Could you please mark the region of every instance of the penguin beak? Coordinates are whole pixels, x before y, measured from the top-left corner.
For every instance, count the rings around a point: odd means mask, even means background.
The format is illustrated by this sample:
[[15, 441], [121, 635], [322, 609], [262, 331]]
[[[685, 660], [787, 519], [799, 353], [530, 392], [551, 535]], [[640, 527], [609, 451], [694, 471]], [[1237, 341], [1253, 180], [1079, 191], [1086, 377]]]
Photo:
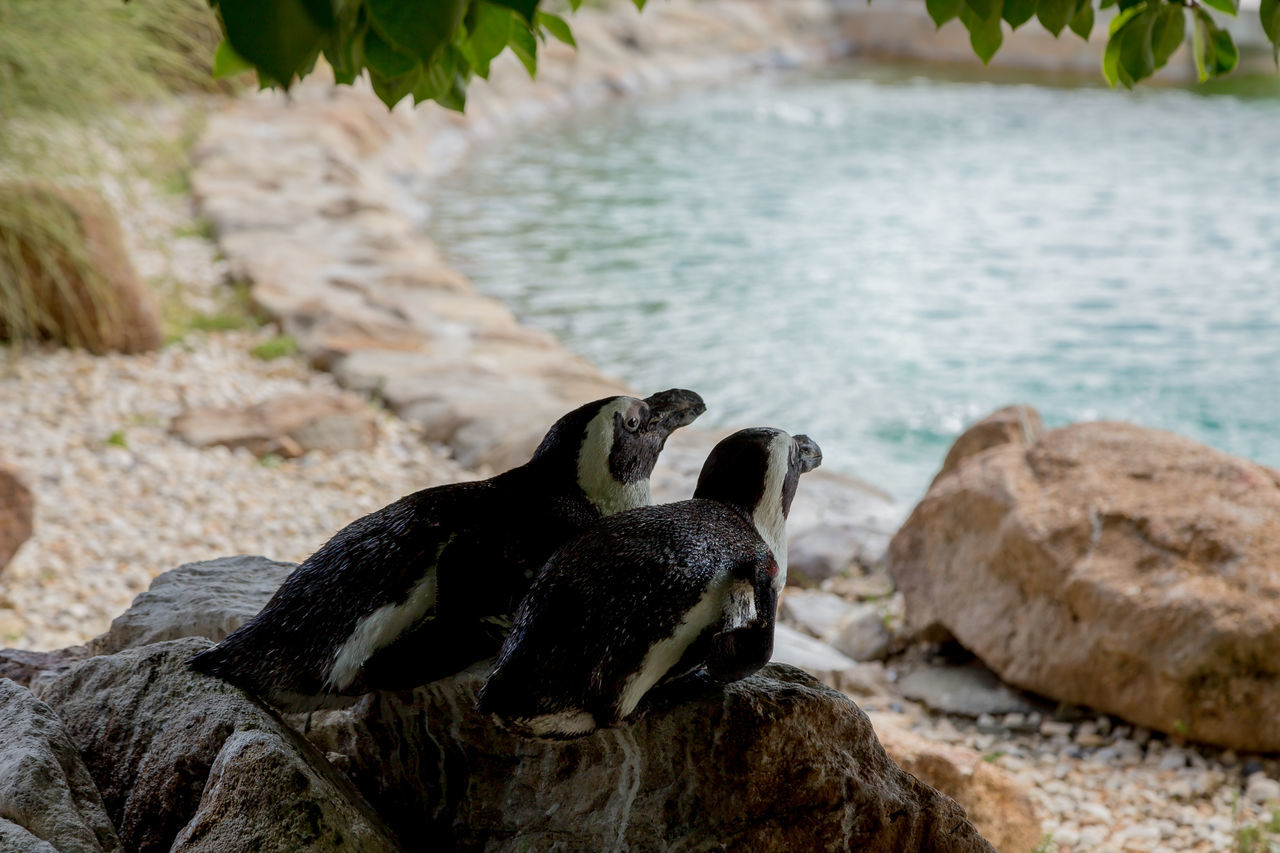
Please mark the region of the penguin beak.
[[793, 442], [796, 448], [799, 460], [799, 473], [806, 473], [820, 466], [822, 462], [822, 452], [817, 443], [805, 435], [797, 435], [793, 437]]
[[684, 389], [670, 389], [652, 395], [643, 401], [650, 407], [651, 427], [664, 439], [677, 429], [691, 423], [706, 410], [705, 403], [697, 393]]

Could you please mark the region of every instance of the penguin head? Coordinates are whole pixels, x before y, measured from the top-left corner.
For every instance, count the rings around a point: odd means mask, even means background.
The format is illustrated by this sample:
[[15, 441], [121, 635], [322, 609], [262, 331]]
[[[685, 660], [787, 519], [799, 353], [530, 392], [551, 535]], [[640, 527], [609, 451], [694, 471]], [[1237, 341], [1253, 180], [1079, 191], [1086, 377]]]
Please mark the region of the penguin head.
[[740, 430], [720, 441], [709, 455], [701, 471], [694, 497], [715, 500], [735, 506], [750, 515], [757, 530], [771, 550], [779, 566], [778, 585], [785, 580], [786, 558], [785, 522], [798, 485], [799, 476], [820, 466], [823, 457], [819, 446], [806, 435], [793, 436], [779, 429], [757, 427]]
[[649, 477], [668, 436], [675, 430], [690, 423], [706, 410], [699, 394], [685, 389], [670, 389], [643, 399], [626, 396], [610, 397], [587, 404], [561, 418], [551, 429], [534, 455], [533, 462], [573, 465], [573, 476], [582, 492], [605, 515], [650, 504]]

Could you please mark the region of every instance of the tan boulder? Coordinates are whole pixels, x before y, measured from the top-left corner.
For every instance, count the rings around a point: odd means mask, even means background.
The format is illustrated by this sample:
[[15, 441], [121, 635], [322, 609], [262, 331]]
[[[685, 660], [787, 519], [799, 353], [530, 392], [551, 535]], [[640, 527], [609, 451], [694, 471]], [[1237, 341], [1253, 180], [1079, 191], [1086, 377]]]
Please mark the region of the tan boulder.
[[20, 547], [33, 533], [34, 506], [32, 494], [13, 471], [0, 464], [0, 569], [4, 568]]
[[[1122, 423], [1081, 423], [1045, 433], [1030, 444], [1008, 429], [1004, 445], [960, 438], [974, 449], [937, 480], [892, 541], [887, 562], [904, 596], [910, 626], [921, 631], [940, 625], [1011, 684], [1064, 701], [1090, 706], [1159, 730], [1237, 749], [1275, 751], [1280, 743], [1280, 473], [1173, 434]], [[973, 427], [990, 433], [990, 423]]]
[[24, 307], [16, 315], [7, 317], [0, 305], [0, 338], [44, 337], [97, 352], [112, 350], [128, 353], [149, 351], [161, 346], [163, 335], [154, 296], [137, 273], [126, 250], [119, 225], [109, 207], [92, 192], [29, 183], [13, 182], [0, 185], [0, 276], [13, 275], [14, 281], [28, 283], [18, 291]]
[[871, 717], [876, 733], [889, 756], [902, 768], [926, 784], [952, 798], [962, 806], [977, 829], [1001, 853], [1028, 853], [1038, 847], [1044, 835], [1034, 802], [1026, 785], [1005, 770], [986, 761], [974, 750], [935, 743], [896, 726], [883, 724], [875, 715]]
[[192, 445], [202, 447], [219, 444], [234, 447], [245, 447], [258, 456], [274, 453], [285, 458], [297, 457], [311, 450], [331, 451], [369, 448], [376, 439], [376, 424], [373, 412], [363, 400], [350, 394], [289, 394], [249, 406], [211, 407], [190, 410], [174, 418], [170, 430]]

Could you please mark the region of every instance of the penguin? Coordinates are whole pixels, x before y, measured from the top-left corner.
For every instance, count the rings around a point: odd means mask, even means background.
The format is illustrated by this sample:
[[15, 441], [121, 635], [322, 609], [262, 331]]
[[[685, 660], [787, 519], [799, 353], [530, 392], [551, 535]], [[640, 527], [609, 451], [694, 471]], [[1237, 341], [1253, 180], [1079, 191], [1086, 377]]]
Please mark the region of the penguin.
[[717, 444], [704, 463], [692, 500], [631, 510], [608, 517], [557, 551], [540, 572], [518, 610], [513, 627], [478, 698], [478, 710], [495, 715], [518, 732], [546, 738], [571, 738], [626, 720], [652, 688], [695, 675], [724, 683], [751, 675], [771, 659], [777, 599], [786, 579], [786, 519], [801, 475], [821, 465], [821, 450], [809, 437], [768, 428], [753, 428], [737, 431]]
[[404, 689], [448, 676], [498, 652], [512, 614], [538, 569], [559, 546], [607, 515], [650, 504], [649, 477], [668, 436], [706, 411], [701, 397], [690, 390], [670, 389], [642, 400], [621, 395], [591, 402], [561, 417], [548, 431], [529, 462], [487, 480], [438, 486], [413, 493], [347, 525], [295, 569], [260, 612], [218, 644], [190, 659], [189, 668], [236, 684], [284, 711], [299, 712], [347, 706], [359, 695], [378, 689]]

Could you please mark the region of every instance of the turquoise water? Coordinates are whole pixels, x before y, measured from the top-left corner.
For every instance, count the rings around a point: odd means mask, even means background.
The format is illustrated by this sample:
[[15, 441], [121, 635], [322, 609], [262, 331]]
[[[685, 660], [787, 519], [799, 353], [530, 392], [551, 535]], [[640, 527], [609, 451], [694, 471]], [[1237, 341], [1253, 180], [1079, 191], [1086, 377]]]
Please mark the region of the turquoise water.
[[1098, 90], [931, 80], [903, 70], [851, 71], [765, 80], [614, 107], [484, 146], [433, 192], [429, 232], [478, 286], [642, 391], [678, 385], [699, 389], [711, 406], [705, 420], [724, 425], [770, 424], [811, 434], [824, 448], [828, 465], [860, 475], [906, 501], [918, 497], [964, 424], [1012, 401], [1034, 404], [1052, 426], [1083, 419], [1124, 419], [1189, 435], [1219, 448], [1280, 467], [1280, 102], [1154, 90], [1131, 95]]

